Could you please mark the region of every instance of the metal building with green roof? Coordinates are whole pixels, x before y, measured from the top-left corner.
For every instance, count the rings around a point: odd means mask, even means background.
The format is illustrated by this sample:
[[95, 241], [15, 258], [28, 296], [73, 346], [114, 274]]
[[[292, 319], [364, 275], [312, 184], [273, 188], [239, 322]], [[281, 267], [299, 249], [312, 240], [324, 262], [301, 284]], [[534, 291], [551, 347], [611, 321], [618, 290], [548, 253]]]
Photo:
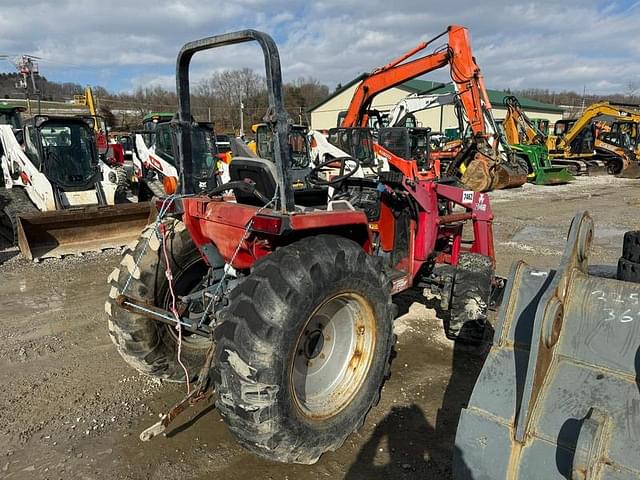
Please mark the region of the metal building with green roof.
[[[311, 120], [311, 127], [315, 129], [328, 129], [336, 126], [338, 114], [342, 111], [346, 110], [355, 90], [365, 76], [361, 75], [350, 82], [339, 88], [326, 98], [308, 110]], [[453, 84], [419, 79], [413, 79], [386, 91], [375, 97], [372, 107], [382, 112], [387, 112], [404, 97], [413, 93], [446, 93], [455, 91]], [[423, 126], [431, 127], [433, 131], [444, 131], [451, 128], [456, 128], [458, 124], [453, 107], [447, 106], [416, 113], [416, 120]], [[522, 97], [518, 97], [523, 109], [530, 118], [547, 118], [551, 124], [562, 118], [563, 110], [557, 106]], [[499, 120], [504, 118], [506, 114], [506, 107], [503, 100], [508, 92], [488, 89], [488, 95], [493, 107], [494, 116]]]

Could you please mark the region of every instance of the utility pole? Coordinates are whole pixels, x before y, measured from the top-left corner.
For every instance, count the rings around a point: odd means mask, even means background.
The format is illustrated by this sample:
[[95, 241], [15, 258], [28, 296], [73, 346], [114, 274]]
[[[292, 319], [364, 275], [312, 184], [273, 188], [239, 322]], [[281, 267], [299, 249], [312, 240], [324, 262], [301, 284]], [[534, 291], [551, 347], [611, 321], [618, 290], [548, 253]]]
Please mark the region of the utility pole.
[[[11, 62], [13, 63], [21, 77], [15, 84], [16, 88], [24, 89], [28, 112], [31, 115], [31, 107], [29, 89], [29, 79], [31, 84], [33, 93], [37, 96], [38, 106], [38, 114], [41, 114], [41, 93], [36, 84], [35, 76], [39, 74], [39, 69], [37, 61], [39, 57], [28, 55], [21, 55], [23, 56], [11, 58]], [[0, 55], [0, 59], [10, 59], [9, 55]]]
[[240, 124], [239, 137], [242, 138], [244, 137], [244, 118], [243, 120], [244, 114], [243, 116], [244, 108], [244, 104], [242, 100], [240, 102]]

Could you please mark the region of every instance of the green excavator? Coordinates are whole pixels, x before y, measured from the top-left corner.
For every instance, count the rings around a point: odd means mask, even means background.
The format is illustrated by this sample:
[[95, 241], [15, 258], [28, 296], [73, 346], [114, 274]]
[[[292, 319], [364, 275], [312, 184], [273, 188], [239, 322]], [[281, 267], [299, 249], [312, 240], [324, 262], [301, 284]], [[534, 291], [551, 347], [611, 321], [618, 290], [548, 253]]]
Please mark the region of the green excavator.
[[566, 168], [552, 165], [545, 142], [546, 136], [539, 128], [535, 121], [530, 119], [523, 110], [517, 98], [513, 96], [506, 96], [503, 101], [507, 107], [507, 114], [502, 123], [502, 127], [506, 141], [516, 154], [527, 161], [529, 172], [528, 177], [530, 182], [540, 185], [549, 185], [566, 184], [575, 179]]

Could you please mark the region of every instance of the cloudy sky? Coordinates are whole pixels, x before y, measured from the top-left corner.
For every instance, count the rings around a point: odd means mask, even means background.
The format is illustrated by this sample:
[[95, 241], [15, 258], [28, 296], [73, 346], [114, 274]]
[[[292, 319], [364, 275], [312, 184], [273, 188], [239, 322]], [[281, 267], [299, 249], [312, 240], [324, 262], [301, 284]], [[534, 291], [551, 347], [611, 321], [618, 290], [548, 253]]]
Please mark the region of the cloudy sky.
[[[157, 85], [174, 88], [175, 55], [184, 42], [206, 36], [246, 28], [254, 28], [268, 32], [276, 39], [280, 49], [285, 80], [311, 76], [333, 87], [338, 83], [345, 83], [360, 73], [384, 64], [401, 53], [445, 30], [448, 24], [466, 25], [470, 29], [475, 55], [490, 88], [528, 88], [571, 89], [593, 93], [625, 92], [631, 82], [640, 83], [640, 0], [538, 0], [534, 2], [517, 2], [498, 0], [471, 1], [381, 0], [322, 0], [318, 1], [272, 0], [55, 0], [30, 0], [27, 4], [0, 0], [0, 53], [12, 55], [27, 53], [41, 57], [40, 70], [51, 80], [101, 85], [113, 91], [131, 90], [138, 86]], [[262, 70], [261, 53], [256, 46], [243, 45], [198, 55], [192, 65], [192, 77], [197, 80], [218, 69], [248, 67]], [[448, 79], [446, 71], [427, 77], [440, 81]], [[0, 69], [9, 72], [13, 67], [5, 60]]]

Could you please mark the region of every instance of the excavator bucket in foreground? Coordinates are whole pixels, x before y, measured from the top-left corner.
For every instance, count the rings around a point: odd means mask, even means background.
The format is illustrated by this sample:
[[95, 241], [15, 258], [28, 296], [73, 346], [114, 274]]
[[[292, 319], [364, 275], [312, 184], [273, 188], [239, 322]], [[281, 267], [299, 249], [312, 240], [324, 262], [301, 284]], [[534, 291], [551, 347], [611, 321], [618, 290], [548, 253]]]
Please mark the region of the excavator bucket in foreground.
[[640, 284], [589, 275], [588, 254], [593, 235], [593, 223], [587, 212], [574, 216], [561, 264], [557, 270], [539, 269], [520, 261], [513, 265], [496, 327], [492, 346], [475, 386], [467, 407], [462, 412], [456, 434], [454, 456], [454, 478], [507, 480], [530, 479], [605, 479], [628, 480], [640, 478], [640, 329]]
[[87, 207], [82, 209], [45, 212], [17, 215], [18, 245], [23, 256], [31, 260], [69, 255], [121, 247], [134, 241], [149, 221], [151, 210], [150, 202], [131, 203], [100, 207]]

